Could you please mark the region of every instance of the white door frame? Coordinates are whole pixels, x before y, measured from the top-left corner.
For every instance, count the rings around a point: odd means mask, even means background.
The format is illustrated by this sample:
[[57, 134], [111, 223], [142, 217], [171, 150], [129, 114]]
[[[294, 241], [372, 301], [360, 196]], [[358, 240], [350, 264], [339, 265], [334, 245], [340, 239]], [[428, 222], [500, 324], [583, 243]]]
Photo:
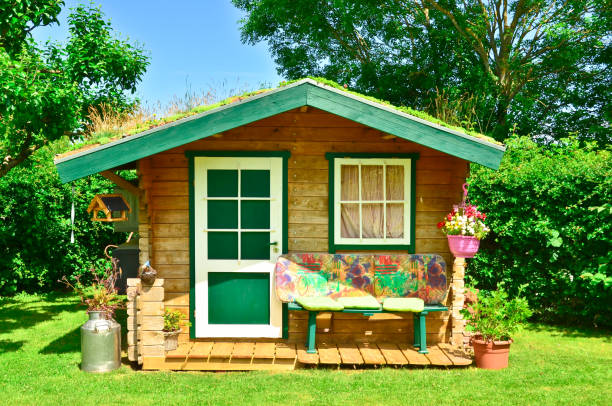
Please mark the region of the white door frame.
[[[283, 251], [283, 232], [285, 219], [283, 217], [283, 186], [286, 181], [283, 177], [283, 157], [213, 157], [195, 156], [193, 167], [194, 214], [195, 280], [195, 337], [245, 337], [252, 338], [261, 337], [278, 338], [282, 336], [282, 304], [277, 298], [274, 288], [274, 270], [276, 259]], [[208, 230], [207, 225], [207, 169], [252, 170], [270, 169], [270, 240], [278, 243], [270, 246], [270, 260], [208, 260], [207, 245]], [[252, 272], [269, 274], [270, 324], [208, 324], [208, 272]], [[245, 198], [237, 197], [238, 201], [258, 198]], [[238, 177], [240, 183], [240, 173]]]

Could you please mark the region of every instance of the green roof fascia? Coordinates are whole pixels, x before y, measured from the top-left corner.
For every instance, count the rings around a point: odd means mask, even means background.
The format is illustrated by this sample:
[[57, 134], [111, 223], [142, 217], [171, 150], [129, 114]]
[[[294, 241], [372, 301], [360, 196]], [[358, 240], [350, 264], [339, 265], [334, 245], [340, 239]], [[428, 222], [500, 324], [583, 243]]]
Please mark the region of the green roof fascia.
[[230, 104], [163, 125], [135, 135], [59, 159], [55, 163], [61, 179], [64, 183], [109, 169], [225, 131], [306, 105], [314, 107], [396, 136], [493, 169], [498, 169], [505, 150], [504, 146], [494, 144], [410, 115], [379, 103], [368, 100], [317, 82], [311, 79], [304, 80]]
[[435, 124], [384, 105], [366, 100], [326, 85], [309, 85], [307, 96], [307, 104], [311, 106], [396, 136], [469, 161], [474, 162], [493, 169], [498, 169], [505, 151], [505, 147]]
[[60, 159], [55, 162], [61, 181], [64, 183], [106, 170], [225, 131], [268, 117], [306, 105], [306, 88], [298, 83], [294, 86], [288, 86], [254, 96], [239, 102], [230, 104], [176, 121], [154, 129]]

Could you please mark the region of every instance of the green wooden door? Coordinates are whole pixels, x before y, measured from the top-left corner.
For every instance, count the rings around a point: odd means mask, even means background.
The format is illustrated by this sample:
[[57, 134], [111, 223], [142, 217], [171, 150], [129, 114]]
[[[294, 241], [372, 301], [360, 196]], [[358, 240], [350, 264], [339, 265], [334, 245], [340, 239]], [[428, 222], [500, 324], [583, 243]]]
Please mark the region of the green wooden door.
[[280, 337], [281, 309], [272, 288], [274, 261], [281, 250], [283, 222], [282, 213], [282, 158], [203, 157], [195, 158], [194, 175], [196, 246], [196, 337]]

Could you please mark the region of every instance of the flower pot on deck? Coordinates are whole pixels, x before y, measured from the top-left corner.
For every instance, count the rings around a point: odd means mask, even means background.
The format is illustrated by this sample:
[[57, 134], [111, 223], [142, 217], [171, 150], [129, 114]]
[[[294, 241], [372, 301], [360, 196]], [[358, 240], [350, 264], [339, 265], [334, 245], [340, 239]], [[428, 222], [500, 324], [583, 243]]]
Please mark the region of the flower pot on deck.
[[169, 332], [165, 331], [163, 332], [165, 339], [165, 350], [168, 351], [176, 350], [178, 346], [178, 336], [180, 332], [180, 330], [176, 330], [178, 331], [171, 331]]
[[451, 252], [455, 257], [462, 258], [473, 258], [477, 252], [479, 248], [480, 240], [473, 236], [453, 235], [447, 235], [449, 246]]
[[477, 368], [496, 370], [503, 369], [508, 366], [509, 351], [512, 340], [506, 341], [493, 341], [487, 342], [480, 337], [482, 336], [472, 337], [471, 342], [474, 349], [475, 360]]

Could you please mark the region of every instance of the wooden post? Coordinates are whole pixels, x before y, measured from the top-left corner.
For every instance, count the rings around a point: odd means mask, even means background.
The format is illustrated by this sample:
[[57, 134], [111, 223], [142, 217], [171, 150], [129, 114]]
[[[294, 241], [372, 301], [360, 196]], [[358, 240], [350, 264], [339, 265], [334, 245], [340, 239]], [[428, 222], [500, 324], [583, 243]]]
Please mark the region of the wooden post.
[[452, 329], [451, 342], [453, 345], [464, 346], [465, 328], [466, 322], [460, 312], [464, 305], [465, 297], [465, 287], [464, 283], [465, 269], [465, 258], [455, 258], [453, 265], [453, 269], [451, 286], [452, 290], [451, 316], [452, 322]]
[[138, 278], [129, 278], [127, 291], [128, 301], [127, 339], [128, 343], [128, 359], [142, 364], [144, 357], [165, 357], [164, 345], [163, 326], [164, 302], [164, 279], [157, 278], [152, 284], [146, 284]]

